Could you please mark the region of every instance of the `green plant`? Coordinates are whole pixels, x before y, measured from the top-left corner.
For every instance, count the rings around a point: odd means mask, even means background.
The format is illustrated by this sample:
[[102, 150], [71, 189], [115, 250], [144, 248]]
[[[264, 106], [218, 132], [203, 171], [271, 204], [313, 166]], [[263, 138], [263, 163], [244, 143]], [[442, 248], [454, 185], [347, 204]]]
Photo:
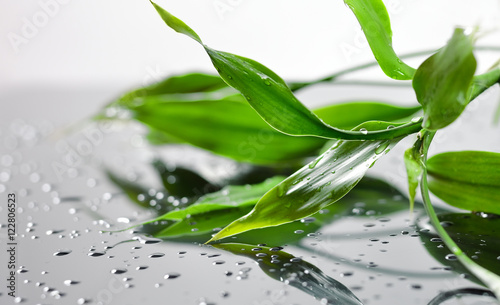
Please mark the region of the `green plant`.
[[[160, 83], [128, 93], [106, 107], [124, 109], [132, 114], [133, 118], [150, 127], [149, 140], [158, 144], [185, 142], [237, 160], [271, 166], [300, 163], [304, 158], [316, 155], [315, 159], [286, 178], [276, 177], [245, 191], [245, 187], [230, 187], [224, 192], [205, 195], [194, 204], [184, 209], [171, 211], [151, 222], [163, 221], [164, 229], [154, 234], [161, 236], [190, 235], [189, 220], [193, 216], [205, 233], [217, 226], [226, 226], [212, 237], [209, 242], [217, 241], [246, 231], [290, 223], [319, 212], [345, 196], [363, 177], [368, 169], [402, 139], [413, 134], [418, 134], [414, 146], [405, 152], [410, 199], [412, 205], [419, 185], [427, 212], [440, 237], [466, 268], [500, 297], [500, 276], [472, 261], [460, 248], [441, 225], [429, 198], [429, 190], [451, 205], [475, 212], [500, 214], [500, 154], [491, 152], [460, 152], [439, 154], [427, 160], [427, 153], [434, 134], [455, 121], [469, 104], [484, 91], [500, 81], [500, 69], [497, 64], [484, 74], [476, 74], [476, 60], [473, 52], [477, 32], [468, 33], [458, 27], [446, 45], [430, 56], [416, 69], [404, 63], [392, 48], [392, 35], [389, 17], [382, 0], [344, 0], [359, 21], [378, 64], [387, 76], [393, 79], [411, 81], [419, 105], [407, 108], [372, 101], [338, 104], [311, 111], [296, 98], [294, 92], [319, 82], [331, 81], [344, 72], [314, 82], [304, 83], [287, 83], [272, 71], [256, 61], [236, 55], [212, 49], [204, 44], [198, 34], [183, 22], [154, 3], [154, 7], [167, 25], [174, 30], [191, 38], [202, 45], [220, 76], [193, 74], [171, 77]], [[262, 149], [246, 150], [243, 139], [259, 143]], [[114, 119], [104, 112], [95, 119]], [[423, 117], [411, 117], [419, 111], [423, 111]]]

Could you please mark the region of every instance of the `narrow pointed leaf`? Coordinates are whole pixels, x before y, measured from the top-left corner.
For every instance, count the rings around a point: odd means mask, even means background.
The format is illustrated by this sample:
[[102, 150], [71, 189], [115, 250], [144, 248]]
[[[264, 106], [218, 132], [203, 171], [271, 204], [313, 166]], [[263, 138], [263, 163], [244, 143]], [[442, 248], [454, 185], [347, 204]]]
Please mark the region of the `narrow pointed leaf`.
[[[151, 95], [141, 98], [137, 98], [131, 103], [120, 100], [116, 105], [123, 107], [131, 112], [133, 118], [149, 126], [157, 134], [153, 139], [161, 143], [162, 139], [167, 143], [178, 142], [186, 142], [191, 144], [237, 160], [259, 164], [267, 164], [285, 161], [292, 161], [313, 155], [326, 143], [325, 139], [310, 137], [292, 137], [279, 132], [264, 122], [260, 116], [247, 104], [241, 95], [232, 95], [224, 97], [212, 96], [205, 100], [191, 95], [164, 94], [162, 95]], [[350, 129], [367, 120], [400, 121], [418, 111], [421, 107], [401, 107], [379, 102], [367, 102], [358, 102], [341, 103], [320, 108], [315, 111], [323, 120], [330, 124], [341, 128]], [[176, 83], [176, 79], [183, 79], [177, 75], [172, 82]]]
[[[211, 241], [217, 240], [253, 229], [278, 225], [306, 217], [334, 203], [348, 193], [361, 179], [371, 165], [400, 140], [398, 139], [379, 141], [340, 141], [316, 159], [296, 172], [264, 195], [250, 213], [232, 223], [214, 236]], [[372, 123], [368, 122], [359, 126], [357, 129], [365, 128], [371, 130], [389, 127], [389, 123]]]
[[338, 281], [328, 276], [317, 267], [303, 260], [283, 251], [278, 247], [273, 248], [262, 246], [234, 243], [215, 244], [214, 247], [242, 256], [255, 260], [261, 269], [270, 277], [276, 280], [281, 281], [306, 293], [321, 301], [330, 304], [357, 305], [362, 305], [362, 303], [347, 287]]
[[184, 94], [191, 93], [210, 92], [224, 88], [228, 88], [227, 84], [218, 76], [200, 73], [188, 73], [190, 74], [171, 76], [159, 82], [127, 93], [120, 98], [121, 105], [126, 101], [130, 101], [139, 98], [169, 94]]
[[476, 68], [476, 62], [473, 52], [473, 39], [470, 35], [466, 35], [463, 29], [457, 28], [446, 46], [430, 57], [421, 64], [416, 73], [412, 84], [416, 94], [418, 102], [423, 106], [424, 112], [424, 118], [423, 127], [430, 130], [436, 130], [445, 127], [453, 122], [463, 111], [470, 100], [470, 93], [476, 90], [470, 90], [473, 83], [473, 79]]
[[167, 25], [177, 32], [180, 33], [184, 34], [190, 37], [200, 43], [202, 43], [202, 42], [199, 36], [188, 26], [181, 20], [174, 16], [170, 14], [170, 13], [163, 9], [155, 3], [151, 1], [150, 1], [158, 13]]
[[412, 79], [415, 73], [415, 69], [409, 66], [400, 60], [392, 47], [392, 33], [389, 16], [384, 4], [381, 0], [343, 0], [354, 13], [363, 30], [371, 49], [378, 63], [386, 75], [394, 79], [403, 80], [407, 80]]
[[434, 194], [449, 204], [459, 208], [474, 211], [479, 211], [489, 213], [500, 214], [500, 153], [476, 151], [461, 151], [459, 152], [449, 152], [436, 155], [431, 158], [427, 161], [427, 168], [429, 176], [429, 188]]
[[156, 230], [153, 235], [159, 238], [169, 238], [187, 235], [198, 235], [213, 232], [213, 229], [224, 226], [249, 212], [263, 194], [282, 181], [284, 177], [277, 176], [269, 179], [259, 184], [251, 186], [227, 186], [220, 191], [216, 192], [200, 197], [197, 202], [184, 209], [172, 211], [144, 224], [165, 224], [160, 231]]
[[[269, 125], [286, 134], [300, 136], [311, 136], [327, 138], [357, 140], [366, 139], [390, 139], [416, 132], [420, 129], [418, 122], [412, 122], [387, 130], [379, 130], [366, 133], [344, 130], [333, 127], [325, 123], [299, 101], [286, 84], [278, 75], [263, 65], [253, 60], [236, 55], [212, 49], [201, 43], [199, 39], [194, 38], [203, 46], [223, 80], [244, 95], [248, 102]], [[168, 25], [177, 22], [178, 19], [159, 7], [154, 6]], [[177, 26], [174, 30], [178, 31]]]

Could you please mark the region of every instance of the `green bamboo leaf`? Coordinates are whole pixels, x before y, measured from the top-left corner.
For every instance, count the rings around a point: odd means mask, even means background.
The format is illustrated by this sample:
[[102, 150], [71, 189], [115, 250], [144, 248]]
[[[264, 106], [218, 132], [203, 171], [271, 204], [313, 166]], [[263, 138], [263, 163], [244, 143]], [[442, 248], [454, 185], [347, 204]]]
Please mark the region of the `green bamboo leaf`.
[[158, 225], [163, 229], [159, 230], [153, 227], [154, 233], [151, 228], [145, 228], [157, 238], [170, 238], [188, 235], [199, 235], [211, 232], [216, 228], [223, 227], [235, 219], [244, 215], [250, 211], [262, 195], [282, 181], [284, 177], [276, 176], [256, 185], [236, 186], [226, 186], [220, 191], [208, 194], [199, 198], [197, 202], [184, 209], [172, 211], [142, 225], [151, 224], [155, 226]]
[[121, 105], [126, 105], [126, 102], [131, 101], [135, 99], [168, 94], [182, 94], [206, 92], [210, 92], [224, 88], [228, 88], [227, 84], [218, 76], [200, 73], [191, 73], [183, 75], [177, 75], [168, 77], [157, 83], [131, 91], [125, 94], [118, 100]]
[[399, 59], [392, 47], [392, 33], [389, 16], [384, 4], [381, 0], [344, 0], [345, 4], [352, 10], [361, 26], [376, 60], [386, 75], [394, 79], [403, 80], [407, 80], [412, 79], [415, 73], [415, 69], [407, 65]]
[[277, 247], [270, 247], [236, 243], [215, 244], [213, 247], [234, 253], [233, 254], [253, 259], [268, 276], [276, 280], [283, 282], [302, 291], [327, 304], [362, 305], [362, 303], [348, 288], [341, 283], [323, 273], [320, 269], [310, 263], [281, 250], [283, 248]]
[[156, 98], [145, 99], [142, 104], [130, 109], [135, 119], [166, 134], [170, 137], [205, 149], [236, 160], [261, 164], [266, 164], [284, 161], [291, 161], [312, 155], [325, 143], [324, 139], [308, 137], [291, 137], [277, 131], [264, 122], [254, 110], [245, 103], [240, 95], [236, 95], [217, 100], [202, 100], [188, 101], [171, 99], [167, 100]]
[[[339, 141], [329, 150], [310, 163], [299, 170], [272, 189], [261, 198], [253, 210], [248, 214], [232, 223], [214, 236], [209, 242], [217, 240], [253, 229], [271, 226], [276, 226], [309, 216], [337, 201], [349, 192], [361, 179], [370, 166], [401, 139], [370, 141]], [[359, 130], [365, 129], [374, 130], [390, 127], [389, 123], [369, 122], [355, 128]]]
[[202, 42], [199, 36], [188, 26], [181, 20], [171, 14], [162, 8], [152, 1], [150, 1], [153, 6], [154, 6], [158, 13], [166, 23], [167, 25], [177, 32], [180, 33], [187, 35], [201, 44]]
[[[161, 135], [165, 135], [166, 143], [177, 142], [186, 142], [191, 144], [240, 161], [264, 164], [292, 161], [315, 154], [325, 143], [325, 139], [309, 137], [291, 137], [275, 130], [263, 121], [261, 117], [246, 103], [241, 95], [232, 95], [222, 98], [216, 97], [212, 100], [198, 100], [196, 96], [162, 95], [138, 99], [133, 103], [119, 104], [131, 111], [132, 117], [147, 125]], [[350, 129], [365, 121], [370, 120], [396, 121], [404, 119], [418, 111], [421, 107], [400, 107], [378, 102], [351, 102], [332, 105], [314, 110], [324, 121], [334, 126]], [[157, 136], [153, 139], [161, 141], [162, 137]]]
[[457, 28], [445, 47], [441, 49], [422, 63], [418, 69], [415, 75], [412, 83], [419, 103], [423, 106], [424, 112], [424, 118], [423, 127], [430, 130], [436, 130], [445, 127], [453, 122], [463, 111], [467, 105], [474, 90], [470, 90], [473, 83], [474, 74], [476, 69], [476, 62], [473, 52], [473, 37], [465, 34], [463, 29]]
[[[204, 46], [199, 39], [193, 38], [203, 45], [213, 64], [225, 82], [243, 94], [249, 103], [269, 125], [286, 134], [300, 136], [312, 136], [326, 138], [358, 140], [391, 139], [416, 132], [420, 130], [419, 122], [412, 122], [387, 130], [379, 130], [366, 133], [362, 132], [337, 129], [325, 123], [299, 101], [286, 84], [278, 75], [263, 65], [253, 60], [236, 55], [212, 49], [205, 45]], [[178, 19], [155, 4], [156, 9], [167, 25], [177, 24]], [[182, 31], [192, 33], [191, 29], [185, 26]], [[179, 31], [177, 26], [172, 29]]]
[[449, 204], [459, 208], [474, 211], [479, 211], [489, 213], [500, 214], [500, 153], [477, 151], [461, 151], [459, 152], [449, 152], [436, 155], [431, 158], [427, 161], [427, 168], [429, 176], [429, 188], [434, 194]]

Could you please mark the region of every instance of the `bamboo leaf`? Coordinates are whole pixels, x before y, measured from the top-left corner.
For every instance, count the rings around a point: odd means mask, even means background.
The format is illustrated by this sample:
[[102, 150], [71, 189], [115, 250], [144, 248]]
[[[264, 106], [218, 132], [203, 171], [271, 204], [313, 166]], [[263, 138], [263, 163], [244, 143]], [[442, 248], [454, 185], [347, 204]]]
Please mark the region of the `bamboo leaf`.
[[403, 80], [407, 80], [412, 79], [415, 73], [415, 69], [407, 65], [399, 59], [392, 47], [392, 33], [389, 16], [384, 4], [381, 0], [344, 0], [345, 4], [352, 10], [361, 26], [373, 53], [380, 66], [386, 75], [394, 79]]
[[139, 98], [143, 98], [168, 94], [184, 94], [195, 93], [210, 92], [224, 88], [228, 88], [227, 84], [219, 77], [214, 75], [199, 73], [188, 73], [190, 74], [171, 76], [157, 83], [131, 91], [125, 94], [119, 99], [119, 103], [123, 106], [129, 101]]
[[[266, 124], [258, 114], [247, 104], [241, 95], [230, 95], [222, 97], [215, 95], [210, 96], [204, 95], [201, 100], [197, 91], [189, 94], [162, 94], [158, 95], [148, 89], [146, 97], [136, 98], [131, 102], [121, 99], [111, 105], [123, 107], [131, 112], [133, 118], [149, 126], [154, 132], [150, 138], [156, 144], [178, 142], [186, 142], [191, 144], [240, 161], [264, 164], [292, 161], [315, 154], [325, 144], [326, 140], [312, 137], [291, 137], [280, 132]], [[412, 107], [401, 107], [379, 102], [362, 101], [336, 104], [320, 108], [313, 111], [329, 124], [341, 128], [350, 129], [368, 120], [400, 121], [420, 110], [420, 106]], [[192, 79], [192, 74], [185, 77], [179, 76], [168, 78], [160, 83], [173, 84], [181, 82], [181, 88], [193, 89], [183, 82]], [[172, 92], [176, 88], [163, 87]], [[211, 80], [203, 83], [214, 83]], [[203, 86], [197, 89], [207, 88]], [[132, 92], [143, 90], [139, 89]]]
[[[286, 134], [300, 136], [312, 136], [324, 138], [359, 140], [391, 139], [416, 132], [420, 129], [419, 122], [412, 122], [387, 130], [378, 130], [367, 133], [337, 129], [325, 123], [299, 101], [286, 84], [278, 75], [263, 65], [253, 60], [233, 54], [215, 50], [201, 43], [199, 39], [193, 38], [203, 45], [213, 64], [225, 82], [243, 94], [249, 103], [269, 125]], [[177, 26], [178, 19], [155, 4], [155, 8], [166, 23], [178, 32], [187, 33], [192, 38], [191, 29], [187, 30], [184, 26], [180, 32]]]
[[215, 244], [214, 247], [220, 249], [245, 257], [255, 260], [261, 269], [270, 277], [276, 280], [284, 282], [308, 294], [321, 301], [329, 304], [362, 305], [362, 303], [346, 286], [325, 274], [318, 268], [310, 263], [281, 250], [283, 248], [277, 247], [270, 247], [236, 243]]
[[[477, 89], [470, 90], [473, 83], [473, 79], [476, 68], [476, 62], [473, 52], [473, 39], [470, 35], [466, 35], [463, 29], [457, 28], [446, 46], [430, 57], [421, 64], [416, 73], [412, 83], [419, 103], [423, 106], [424, 112], [424, 118], [423, 127], [429, 130], [436, 130], [445, 127], [453, 122], [464, 110], [471, 98], [471, 93], [474, 94]], [[477, 84], [480, 85], [481, 79], [477, 79]]]
[[459, 152], [449, 152], [436, 155], [431, 158], [427, 161], [427, 168], [429, 176], [429, 188], [434, 194], [449, 204], [459, 208], [474, 211], [479, 211], [489, 213], [500, 214], [500, 153], [477, 151], [461, 151]]
[[[209, 242], [217, 240], [253, 229], [283, 224], [309, 216], [337, 201], [345, 195], [361, 180], [368, 168], [386, 152], [400, 140], [394, 139], [389, 141], [340, 141], [316, 159], [296, 172], [264, 195], [250, 213], [232, 223], [214, 236]], [[358, 126], [358, 130], [366, 128], [371, 130], [388, 128], [389, 124], [379, 122], [373, 123], [369, 122]]]
[[163, 228], [159, 231], [155, 229], [154, 236], [160, 238], [169, 238], [178, 237], [186, 235], [199, 235], [214, 231], [213, 229], [224, 226], [233, 220], [249, 212], [264, 193], [282, 181], [284, 177], [276, 176], [256, 185], [236, 186], [226, 186], [220, 191], [208, 194], [202, 197], [195, 203], [184, 209], [172, 211], [144, 224], [160, 225]]

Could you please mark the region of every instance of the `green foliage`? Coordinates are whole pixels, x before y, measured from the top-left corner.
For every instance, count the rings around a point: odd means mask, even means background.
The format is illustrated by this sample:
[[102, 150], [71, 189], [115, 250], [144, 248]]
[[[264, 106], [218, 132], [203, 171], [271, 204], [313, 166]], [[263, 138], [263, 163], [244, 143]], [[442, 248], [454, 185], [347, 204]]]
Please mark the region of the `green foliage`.
[[422, 63], [415, 74], [412, 84], [419, 102], [424, 107], [424, 118], [423, 127], [429, 130], [436, 130], [445, 127], [453, 122], [460, 115], [467, 105], [469, 101], [469, 92], [473, 79], [476, 68], [476, 62], [473, 52], [473, 37], [465, 34], [463, 29], [457, 28], [446, 46], [430, 57]]
[[437, 196], [446, 202], [456, 207], [467, 210], [498, 214], [500, 215], [500, 153], [477, 151], [462, 151], [458, 152], [449, 152], [436, 155], [431, 158], [427, 161], [427, 169], [429, 176], [429, 189]]
[[402, 62], [396, 54], [392, 46], [392, 31], [389, 16], [384, 4], [381, 0], [344, 0], [345, 4], [353, 11], [361, 26], [373, 53], [375, 58], [386, 75], [394, 79], [403, 80], [408, 80], [412, 79], [415, 73], [415, 69]]
[[[170, 77], [159, 83], [132, 91], [111, 104], [95, 119], [112, 119], [110, 108], [128, 111], [134, 119], [151, 128], [148, 140], [157, 144], [184, 142], [239, 161], [271, 165], [277, 168], [306, 163], [307, 157], [317, 156], [324, 145], [334, 145], [316, 158], [287, 177], [276, 176], [264, 182], [250, 186], [227, 186], [222, 189], [194, 173], [180, 169], [174, 174], [161, 162], [152, 163], [164, 184], [165, 192], [188, 199], [183, 206], [174, 206], [159, 201], [157, 211], [165, 214], [141, 226], [142, 231], [165, 239], [204, 238], [217, 231], [210, 241], [218, 241], [230, 237], [234, 240], [258, 240], [266, 237], [288, 235], [296, 228], [303, 228], [303, 217], [313, 216], [315, 220], [307, 224], [309, 230], [315, 230], [336, 215], [347, 215], [354, 199], [361, 194], [373, 194], [365, 187], [355, 187], [372, 165], [402, 139], [410, 134], [419, 133], [414, 146], [406, 151], [404, 157], [408, 177], [410, 205], [412, 209], [419, 184], [427, 213], [438, 235], [465, 268], [500, 297], [500, 278], [490, 269], [497, 268], [490, 263], [478, 264], [467, 256], [472, 254], [466, 239], [458, 240], [457, 236], [487, 234], [483, 229], [497, 231], [476, 217], [452, 218], [455, 225], [447, 231], [442, 226], [430, 201], [429, 190], [449, 204], [463, 209], [499, 215], [500, 187], [500, 153], [466, 151], [440, 154], [427, 160], [428, 149], [436, 131], [453, 123], [461, 114], [469, 103], [500, 80], [500, 69], [497, 63], [485, 74], [476, 75], [476, 59], [473, 53], [475, 38], [458, 27], [446, 45], [424, 60], [417, 70], [402, 62], [392, 47], [392, 31], [389, 16], [381, 0], [344, 0], [359, 21], [377, 62], [386, 75], [396, 80], [411, 80], [419, 106], [405, 108], [378, 102], [366, 101], [333, 104], [312, 111], [299, 101], [293, 91], [321, 82], [331, 81], [344, 74], [367, 67], [371, 64], [349, 69], [313, 82], [288, 83], [267, 67], [249, 58], [213, 49], [205, 45], [195, 31], [179, 19], [152, 2], [159, 15], [170, 28], [195, 40], [203, 47], [220, 76], [195, 73]], [[305, 266], [314, 272], [303, 274], [302, 280], [317, 284], [306, 288], [317, 298], [330, 294], [341, 297], [343, 304], [361, 304], [352, 293], [317, 271], [314, 266], [305, 264], [294, 271], [300, 275]], [[147, 202], [138, 200], [146, 189], [109, 173], [110, 177], [134, 202], [148, 208]], [[249, 245], [233, 244], [217, 244], [219, 248], [243, 255], [249, 255]], [[281, 280], [288, 275], [282, 273], [271, 274], [273, 263], [265, 259], [257, 262], [271, 276]], [[193, 194], [196, 185], [210, 185], [211, 194]], [[424, 117], [410, 117], [422, 109]], [[169, 183], [172, 177], [179, 181], [179, 185]], [[290, 254], [280, 253], [284, 258], [289, 259]], [[327, 290], [326, 284], [337, 288]], [[287, 241], [297, 240], [295, 235]], [[298, 289], [305, 289], [301, 282]]]
[[[210, 241], [220, 239], [246, 231], [258, 228], [278, 225], [306, 217], [328, 206], [337, 201], [345, 195], [359, 182], [366, 172], [378, 159], [390, 150], [400, 139], [394, 139], [390, 141], [339, 141], [330, 149], [283, 181], [264, 195], [250, 213], [232, 223], [214, 236]], [[375, 130], [387, 128], [390, 124], [372, 123], [361, 124], [357, 129]]]

